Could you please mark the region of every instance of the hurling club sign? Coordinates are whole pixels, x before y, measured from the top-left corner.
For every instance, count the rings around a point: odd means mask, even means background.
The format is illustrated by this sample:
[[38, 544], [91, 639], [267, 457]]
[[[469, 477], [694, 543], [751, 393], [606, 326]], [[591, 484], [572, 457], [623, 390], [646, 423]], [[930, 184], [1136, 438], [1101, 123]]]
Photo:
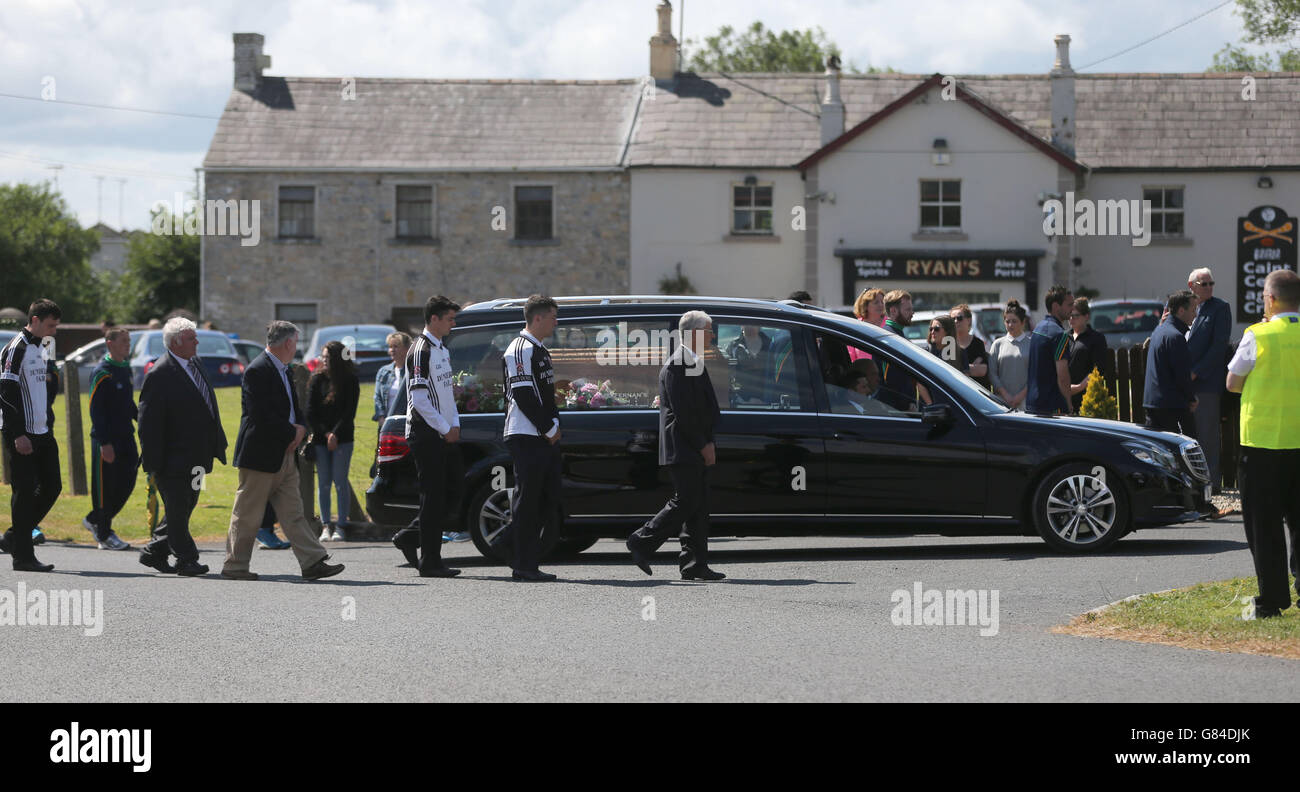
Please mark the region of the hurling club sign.
[[1262, 296], [1264, 281], [1269, 272], [1280, 269], [1297, 270], [1297, 219], [1286, 215], [1286, 211], [1274, 206], [1263, 206], [1252, 209], [1246, 217], [1237, 218], [1237, 321], [1251, 323], [1261, 320], [1263, 311]]

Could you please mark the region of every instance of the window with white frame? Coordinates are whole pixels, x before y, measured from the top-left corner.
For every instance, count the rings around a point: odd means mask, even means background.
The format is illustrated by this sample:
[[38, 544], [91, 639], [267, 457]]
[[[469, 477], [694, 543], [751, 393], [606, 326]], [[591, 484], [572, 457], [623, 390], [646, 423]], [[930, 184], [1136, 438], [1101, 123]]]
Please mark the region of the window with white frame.
[[278, 235], [282, 238], [314, 238], [314, 206], [315, 188], [311, 186], [280, 186], [279, 191]]
[[429, 239], [434, 238], [434, 202], [433, 187], [428, 185], [398, 185], [396, 189], [396, 236], [400, 238]]
[[549, 240], [554, 238], [553, 219], [553, 186], [515, 186], [515, 240]]
[[769, 183], [758, 183], [756, 179], [751, 178], [742, 183], [732, 184], [732, 234], [773, 234], [773, 185]]
[[1161, 186], [1149, 187], [1143, 186], [1143, 201], [1150, 201], [1151, 209], [1151, 226], [1150, 233], [1154, 236], [1181, 237], [1185, 234], [1184, 215], [1184, 190], [1183, 186], [1169, 187]]
[[920, 181], [920, 228], [924, 230], [961, 230], [961, 180], [924, 180]]

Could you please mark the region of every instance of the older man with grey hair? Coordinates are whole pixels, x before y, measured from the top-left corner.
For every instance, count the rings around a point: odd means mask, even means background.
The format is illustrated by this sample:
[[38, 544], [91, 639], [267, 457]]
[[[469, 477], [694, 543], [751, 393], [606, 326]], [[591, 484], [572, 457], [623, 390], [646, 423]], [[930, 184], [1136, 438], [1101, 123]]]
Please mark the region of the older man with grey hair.
[[1221, 478], [1220, 465], [1221, 440], [1220, 435], [1220, 403], [1225, 384], [1232, 317], [1231, 308], [1225, 301], [1214, 296], [1215, 281], [1209, 268], [1197, 268], [1189, 274], [1188, 287], [1196, 297], [1196, 313], [1186, 337], [1192, 369], [1192, 384], [1199, 406], [1193, 415], [1198, 439], [1204, 451], [1214, 492], [1219, 491]]
[[[140, 393], [137, 418], [141, 464], [152, 486], [162, 498], [167, 517], [153, 529], [153, 538], [142, 551], [139, 562], [160, 572], [192, 577], [208, 573], [208, 567], [198, 563], [199, 554], [189, 530], [189, 519], [203, 487], [204, 476], [212, 471], [214, 458], [225, 464], [227, 445], [215, 396], [197, 352], [198, 343], [195, 322], [176, 316], [163, 325], [163, 334], [166, 350], [146, 375]], [[174, 553], [178, 565], [172, 566], [166, 558]]]
[[242, 416], [232, 463], [239, 469], [239, 482], [231, 517], [222, 576], [234, 580], [257, 580], [257, 575], [249, 570], [253, 546], [269, 501], [296, 556], [304, 579], [314, 580], [338, 574], [344, 566], [326, 563], [329, 556], [304, 518], [294, 451], [306, 440], [306, 419], [287, 369], [294, 356], [300, 332], [293, 323], [276, 320], [268, 325], [266, 350], [246, 368], [242, 388]]
[[682, 580], [722, 580], [726, 575], [708, 568], [708, 468], [716, 463], [714, 429], [720, 418], [719, 404], [703, 359], [714, 339], [711, 317], [702, 311], [687, 311], [679, 321], [680, 344], [668, 358], [660, 373], [659, 464], [668, 466], [675, 493], [658, 514], [630, 536], [626, 543], [635, 564], [646, 574], [652, 573], [648, 560], [673, 532], [679, 532], [680, 545], [679, 564]]

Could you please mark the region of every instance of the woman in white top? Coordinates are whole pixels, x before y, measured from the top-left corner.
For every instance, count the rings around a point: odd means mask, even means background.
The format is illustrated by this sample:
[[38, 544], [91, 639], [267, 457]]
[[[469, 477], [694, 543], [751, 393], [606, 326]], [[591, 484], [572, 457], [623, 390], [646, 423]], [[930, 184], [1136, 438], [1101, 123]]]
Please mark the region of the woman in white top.
[[997, 339], [989, 349], [988, 374], [993, 391], [1015, 411], [1023, 412], [1027, 389], [1030, 334], [1026, 330], [1027, 313], [1017, 300], [1008, 301], [1004, 314], [1007, 334]]

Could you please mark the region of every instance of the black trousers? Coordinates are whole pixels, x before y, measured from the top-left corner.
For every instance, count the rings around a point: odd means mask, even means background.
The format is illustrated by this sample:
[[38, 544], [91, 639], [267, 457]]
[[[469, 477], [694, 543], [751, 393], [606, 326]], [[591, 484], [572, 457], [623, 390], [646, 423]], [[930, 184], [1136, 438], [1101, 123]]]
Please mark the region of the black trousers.
[[676, 493], [655, 516], [629, 537], [629, 542], [648, 555], [654, 552], [674, 533], [678, 533], [680, 543], [679, 564], [681, 571], [686, 572], [707, 567], [709, 521], [708, 494], [708, 469], [702, 462], [670, 465], [668, 470]]
[[393, 541], [400, 546], [412, 532], [418, 532], [421, 550], [420, 567], [422, 571], [441, 566], [442, 532], [453, 529], [452, 518], [460, 509], [464, 484], [464, 468], [459, 448], [446, 442], [438, 433], [417, 423], [412, 429], [408, 442], [417, 469], [420, 491], [420, 504], [417, 516], [408, 527], [398, 532]]
[[47, 515], [61, 491], [61, 477], [57, 443], [51, 431], [40, 435], [27, 434], [32, 446], [32, 453], [25, 455], [18, 452], [11, 437], [5, 436], [2, 442], [10, 453], [12, 486], [11, 495], [12, 527], [5, 531], [5, 539], [10, 548], [14, 561], [30, 561], [35, 559], [32, 532]]
[[1288, 585], [1288, 558], [1283, 521], [1289, 523], [1292, 548], [1300, 541], [1300, 450], [1277, 450], [1240, 446], [1239, 478], [1244, 528], [1253, 559], [1260, 590], [1255, 606], [1260, 609], [1286, 609], [1290, 604]]
[[118, 443], [114, 445], [115, 458], [113, 463], [104, 462], [100, 454], [101, 445], [93, 440], [91, 446], [92, 476], [91, 488], [92, 508], [86, 518], [97, 530], [96, 538], [101, 541], [107, 537], [112, 529], [112, 520], [121, 510], [132, 493], [136, 484], [139, 464], [139, 456], [133, 443]]
[[556, 533], [560, 528], [561, 453], [558, 445], [553, 445], [543, 436], [513, 435], [504, 439], [513, 459], [515, 483], [511, 506], [511, 523], [507, 530], [513, 545], [513, 570], [518, 571], [538, 571], [543, 526]]
[[144, 552], [164, 558], [173, 553], [179, 562], [198, 561], [199, 554], [189, 528], [190, 517], [199, 499], [200, 488], [195, 485], [197, 477], [188, 475], [165, 475], [159, 474], [152, 477], [165, 509], [165, 519], [155, 527], [152, 538], [145, 548]]
[[1185, 408], [1145, 408], [1146, 416], [1145, 426], [1156, 430], [1177, 432], [1194, 439], [1198, 438], [1192, 410]]

